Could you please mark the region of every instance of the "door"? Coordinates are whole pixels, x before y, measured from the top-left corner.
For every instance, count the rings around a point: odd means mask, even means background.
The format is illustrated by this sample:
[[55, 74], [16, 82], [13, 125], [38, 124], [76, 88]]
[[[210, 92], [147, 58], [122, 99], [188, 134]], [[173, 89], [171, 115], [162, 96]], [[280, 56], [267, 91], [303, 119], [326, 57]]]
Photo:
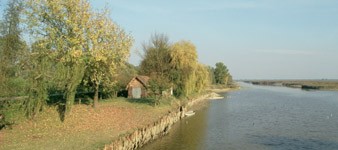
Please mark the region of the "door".
[[141, 98], [141, 94], [142, 92], [140, 87], [136, 87], [132, 88], [132, 97], [135, 98]]

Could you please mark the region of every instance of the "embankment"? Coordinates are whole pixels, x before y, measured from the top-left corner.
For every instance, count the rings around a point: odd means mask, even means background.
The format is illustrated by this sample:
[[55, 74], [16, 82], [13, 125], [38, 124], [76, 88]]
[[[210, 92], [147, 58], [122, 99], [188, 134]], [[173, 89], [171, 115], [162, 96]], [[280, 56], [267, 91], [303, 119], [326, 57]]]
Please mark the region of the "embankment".
[[148, 142], [149, 142], [168, 133], [172, 125], [184, 117], [186, 112], [188, 108], [210, 97], [210, 94], [206, 94], [196, 99], [190, 101], [184, 105], [180, 106], [169, 112], [157, 121], [137, 130], [133, 131], [132, 133], [119, 138], [112, 143], [108, 145], [105, 145], [104, 150], [133, 150], [143, 146], [144, 145]]

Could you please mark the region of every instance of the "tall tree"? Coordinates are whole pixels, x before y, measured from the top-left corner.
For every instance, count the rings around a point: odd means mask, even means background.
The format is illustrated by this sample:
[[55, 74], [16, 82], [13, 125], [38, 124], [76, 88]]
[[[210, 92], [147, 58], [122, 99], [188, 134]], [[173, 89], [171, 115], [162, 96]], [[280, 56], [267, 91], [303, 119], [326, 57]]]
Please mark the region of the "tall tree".
[[43, 109], [47, 102], [46, 101], [48, 98], [48, 89], [52, 86], [53, 78], [53, 72], [55, 68], [53, 59], [53, 51], [43, 46], [43, 41], [38, 41], [34, 43], [33, 44], [31, 48], [31, 53], [28, 60], [29, 60], [29, 67], [28, 65], [29, 73], [29, 77], [28, 81], [30, 86], [28, 93], [29, 96], [27, 101], [25, 103], [26, 116], [33, 118], [39, 111], [43, 110]]
[[[77, 88], [82, 81], [88, 85], [92, 86], [95, 92], [93, 107], [97, 106], [99, 87], [104, 86], [108, 87], [115, 84], [117, 71], [124, 65], [129, 55], [130, 48], [132, 43], [132, 38], [120, 27], [111, 20], [107, 12], [92, 12], [88, 0], [70, 0], [66, 1], [62, 0], [27, 0], [27, 11], [28, 24], [33, 34], [39, 42], [39, 48], [48, 51], [50, 55], [49, 60], [55, 63], [51, 67], [56, 70], [52, 76], [54, 82], [53, 86], [64, 93], [65, 114], [69, 112], [74, 101]], [[42, 57], [46, 57], [41, 50], [36, 53]], [[31, 79], [38, 80], [42, 73]], [[37, 65], [36, 69], [45, 67]], [[34, 101], [35, 98], [30, 98], [30, 101]], [[31, 102], [33, 105], [37, 102]], [[43, 82], [40, 80], [37, 82]]]
[[200, 93], [207, 84], [209, 84], [209, 74], [207, 69], [202, 65], [198, 62], [198, 57], [195, 45], [191, 42], [182, 40], [171, 45], [168, 41], [168, 37], [162, 34], [154, 34], [147, 45], [144, 45], [144, 54], [140, 69], [140, 73], [145, 75], [149, 75], [151, 79], [149, 81], [151, 86], [150, 89], [155, 93], [160, 93], [161, 91], [169, 89], [171, 87], [173, 87], [175, 96], [179, 97], [184, 96], [189, 96], [195, 93]]
[[228, 84], [229, 74], [227, 67], [223, 64], [225, 63], [219, 62], [217, 64], [216, 62], [216, 67], [214, 72], [216, 84], [222, 84], [226, 85]]
[[155, 84], [151, 84], [152, 86], [157, 88], [151, 88], [153, 93], [157, 93], [158, 94], [164, 89], [168, 89], [171, 85], [169, 77], [170, 71], [171, 73], [170, 62], [171, 61], [170, 52], [171, 46], [169, 42], [169, 38], [166, 35], [162, 34], [154, 34], [151, 38], [149, 43], [143, 44], [143, 50], [144, 52], [143, 59], [140, 65], [140, 74], [144, 75], [148, 75], [151, 78], [149, 82]]
[[146, 75], [150, 75], [155, 74], [161, 76], [167, 76], [170, 69], [169, 62], [170, 64], [170, 52], [169, 54], [171, 47], [169, 42], [169, 38], [166, 35], [162, 34], [155, 34], [151, 36], [151, 39], [149, 43], [143, 44], [143, 50], [144, 52], [143, 59], [140, 65], [140, 73]]
[[[60, 82], [59, 84], [63, 91], [64, 89], [65, 107], [65, 112], [69, 112], [74, 100], [77, 86], [79, 85], [84, 75], [85, 67], [85, 55], [82, 53], [88, 51], [89, 47], [87, 33], [90, 26], [90, 20], [91, 14], [89, 2], [85, 0], [70, 0], [66, 1], [62, 0], [28, 0], [27, 2], [26, 0], [28, 24], [32, 32], [36, 37], [37, 40], [43, 39], [40, 45], [53, 51], [54, 60], [58, 70], [55, 71], [60, 75], [54, 77], [58, 77]], [[34, 98], [30, 99], [34, 101]]]
[[12, 0], [7, 2], [5, 5], [5, 1], [2, 1], [1, 6], [6, 8], [3, 13], [1, 13], [3, 20], [0, 20], [0, 90], [0, 97], [5, 97], [5, 99], [0, 101], [0, 114], [7, 116], [0, 119], [0, 129], [4, 126], [9, 125], [15, 122], [16, 118], [21, 112], [20, 107], [22, 103], [21, 101], [14, 101], [10, 98], [14, 97], [26, 95], [27, 91], [26, 90], [27, 81], [26, 80], [26, 74], [24, 74], [24, 68], [22, 64], [25, 62], [25, 57], [28, 50], [25, 42], [21, 36], [22, 29], [21, 28], [21, 18], [23, 7], [22, 0]]
[[210, 84], [216, 84], [215, 77], [215, 68], [214, 68], [210, 66], [208, 66], [207, 69], [209, 73], [209, 76]]
[[21, 65], [23, 58], [24, 54], [27, 49], [25, 42], [21, 38], [21, 34], [20, 23], [21, 13], [23, 9], [23, 5], [21, 0], [15, 0], [8, 2], [7, 7], [4, 12], [4, 19], [1, 25], [0, 48], [0, 82], [2, 83], [0, 86], [2, 90], [0, 95], [7, 96], [12, 95], [10, 94], [21, 92], [19, 87], [15, 84], [14, 86], [12, 82], [16, 82], [20, 74]]
[[99, 86], [113, 87], [116, 79], [118, 69], [122, 69], [127, 61], [129, 54], [130, 48], [132, 44], [132, 38], [121, 28], [117, 25], [110, 19], [108, 15], [104, 14], [100, 14], [96, 13], [91, 20], [91, 27], [89, 31], [90, 43], [89, 54], [88, 54], [86, 74], [88, 80], [84, 81], [89, 82], [93, 85], [94, 91], [94, 101], [93, 106], [96, 107], [98, 102]]
[[172, 70], [170, 74], [170, 78], [176, 86], [174, 91], [177, 97], [178, 96], [185, 96], [189, 95], [194, 92], [195, 92], [196, 74], [195, 74], [198, 64], [196, 47], [191, 42], [185, 41], [180, 41], [175, 43], [174, 43], [170, 52], [171, 59], [170, 63], [171, 67]]
[[201, 64], [198, 64], [196, 70], [195, 74], [196, 74], [195, 88], [195, 92], [197, 93], [201, 93], [207, 86], [211, 84], [210, 75], [208, 71], [208, 68], [205, 66]]

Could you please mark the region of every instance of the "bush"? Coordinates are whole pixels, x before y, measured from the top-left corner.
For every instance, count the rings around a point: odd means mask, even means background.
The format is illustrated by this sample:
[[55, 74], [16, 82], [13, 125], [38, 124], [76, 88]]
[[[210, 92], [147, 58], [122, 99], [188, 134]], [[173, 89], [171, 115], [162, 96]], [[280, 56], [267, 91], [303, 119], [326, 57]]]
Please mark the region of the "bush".
[[23, 99], [7, 99], [9, 100], [4, 100], [0, 101], [0, 129], [7, 127], [11, 127], [11, 125], [12, 125], [23, 119], [24, 119], [24, 112], [22, 108]]
[[0, 87], [1, 88], [0, 97], [9, 97], [18, 96], [22, 96], [26, 95], [27, 87], [28, 85], [26, 80], [20, 77], [16, 78], [10, 78], [4, 81]]

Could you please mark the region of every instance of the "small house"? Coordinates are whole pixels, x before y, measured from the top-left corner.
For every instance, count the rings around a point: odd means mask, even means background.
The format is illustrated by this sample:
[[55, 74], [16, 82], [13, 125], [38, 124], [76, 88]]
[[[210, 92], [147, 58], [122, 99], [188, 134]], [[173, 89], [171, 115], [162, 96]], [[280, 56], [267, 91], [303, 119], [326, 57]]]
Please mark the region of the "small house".
[[147, 76], [137, 76], [132, 79], [131, 80], [128, 84], [126, 88], [126, 89], [128, 92], [128, 98], [137, 98], [135, 99], [147, 97], [147, 90], [148, 82], [150, 78]]

